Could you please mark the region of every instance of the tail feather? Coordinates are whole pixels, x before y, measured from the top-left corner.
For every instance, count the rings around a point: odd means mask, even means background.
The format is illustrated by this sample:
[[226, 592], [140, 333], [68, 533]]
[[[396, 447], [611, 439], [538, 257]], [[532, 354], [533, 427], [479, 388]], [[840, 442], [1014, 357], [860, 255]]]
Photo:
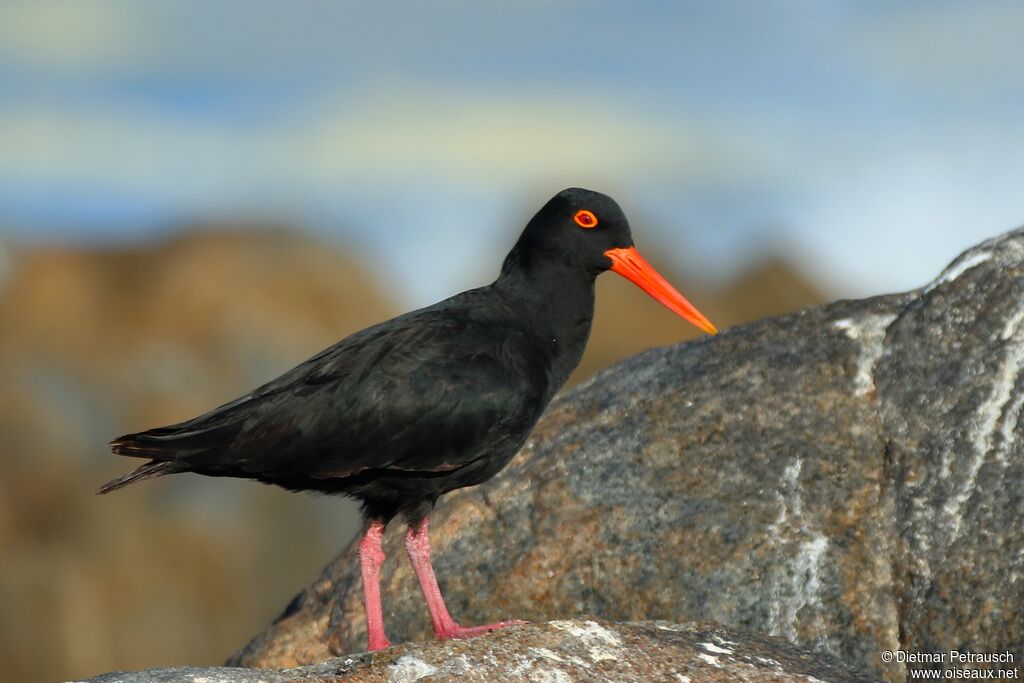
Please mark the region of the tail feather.
[[110, 442], [109, 446], [114, 454], [136, 457], [146, 457], [158, 460], [175, 460], [183, 453], [206, 450], [222, 446], [239, 432], [240, 424], [229, 423], [196, 429], [184, 429], [178, 426], [153, 429], [143, 432], [124, 435]]
[[128, 474], [105, 484], [96, 493], [104, 494], [142, 480], [173, 473], [197, 470], [197, 459], [223, 448], [240, 432], [242, 426], [239, 421], [196, 426], [196, 420], [183, 423], [125, 435], [111, 441], [109, 445], [113, 454], [150, 459], [150, 461]]
[[153, 460], [140, 466], [130, 473], [108, 482], [99, 488], [96, 493], [99, 494], [105, 494], [124, 487], [135, 482], [147, 479], [177, 472], [181, 470], [173, 462]]

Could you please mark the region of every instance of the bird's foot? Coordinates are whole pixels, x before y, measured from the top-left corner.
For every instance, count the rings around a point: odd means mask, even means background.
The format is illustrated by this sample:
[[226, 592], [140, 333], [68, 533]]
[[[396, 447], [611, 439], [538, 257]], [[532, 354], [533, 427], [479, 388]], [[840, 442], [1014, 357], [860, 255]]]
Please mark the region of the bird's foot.
[[463, 627], [454, 622], [449, 625], [435, 631], [436, 637], [440, 639], [449, 639], [454, 638], [458, 639], [471, 638], [486, 634], [501, 629], [513, 626], [523, 625], [529, 622], [518, 620], [509, 620], [486, 625], [467, 627]]
[[368, 651], [372, 652], [381, 650], [386, 649], [392, 646], [392, 643], [386, 638], [379, 639], [370, 639], [368, 646]]

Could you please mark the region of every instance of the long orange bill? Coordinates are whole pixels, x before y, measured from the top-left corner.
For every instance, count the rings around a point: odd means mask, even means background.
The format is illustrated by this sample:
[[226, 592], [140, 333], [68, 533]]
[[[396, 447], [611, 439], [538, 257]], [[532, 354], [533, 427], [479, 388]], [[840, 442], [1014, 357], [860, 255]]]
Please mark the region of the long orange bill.
[[611, 270], [626, 278], [638, 286], [670, 310], [711, 335], [718, 334], [715, 326], [689, 302], [644, 259], [634, 247], [611, 249], [603, 253], [613, 262]]

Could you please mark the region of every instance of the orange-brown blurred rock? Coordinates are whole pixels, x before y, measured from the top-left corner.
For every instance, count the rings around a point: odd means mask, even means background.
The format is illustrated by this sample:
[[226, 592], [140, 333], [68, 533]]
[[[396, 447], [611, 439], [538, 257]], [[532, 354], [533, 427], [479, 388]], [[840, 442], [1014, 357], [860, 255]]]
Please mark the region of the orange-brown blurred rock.
[[208, 482], [184, 478], [98, 500], [92, 493], [101, 482], [135, 464], [108, 454], [105, 442], [120, 433], [187, 418], [227, 400], [278, 374], [344, 335], [398, 312], [393, 304], [355, 260], [291, 231], [202, 230], [190, 232], [163, 244], [119, 248], [47, 246], [17, 248], [0, 288], [0, 549], [4, 564], [0, 577], [0, 656], [7, 681], [54, 679], [118, 668], [190, 662], [217, 662], [274, 611], [352, 532], [356, 523], [351, 507], [240, 482]]

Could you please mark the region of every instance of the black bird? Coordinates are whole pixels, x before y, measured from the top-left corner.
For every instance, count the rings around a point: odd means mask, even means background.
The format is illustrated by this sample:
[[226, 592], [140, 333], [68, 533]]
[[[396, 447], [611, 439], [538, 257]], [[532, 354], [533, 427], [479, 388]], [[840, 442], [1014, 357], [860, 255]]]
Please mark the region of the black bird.
[[484, 482], [499, 472], [522, 446], [541, 413], [578, 364], [588, 339], [593, 316], [595, 278], [609, 269], [629, 279], [674, 312], [713, 335], [716, 328], [651, 267], [634, 248], [629, 223], [616, 201], [601, 193], [575, 188], [559, 192], [531, 219], [506, 259], [496, 281], [357, 332], [252, 392], [191, 420], [117, 438], [110, 445], [115, 454], [151, 459], [132, 472], [101, 487], [101, 494], [144, 479], [187, 471], [210, 476], [247, 478], [289, 489], [343, 494], [361, 501], [366, 525], [359, 547], [370, 651], [387, 647], [380, 601], [381, 538], [386, 524], [400, 514], [408, 524], [405, 545], [423, 591], [437, 638], [468, 637], [520, 622], [503, 622], [471, 628], [458, 625], [446, 608], [430, 562], [427, 518], [441, 494]]

